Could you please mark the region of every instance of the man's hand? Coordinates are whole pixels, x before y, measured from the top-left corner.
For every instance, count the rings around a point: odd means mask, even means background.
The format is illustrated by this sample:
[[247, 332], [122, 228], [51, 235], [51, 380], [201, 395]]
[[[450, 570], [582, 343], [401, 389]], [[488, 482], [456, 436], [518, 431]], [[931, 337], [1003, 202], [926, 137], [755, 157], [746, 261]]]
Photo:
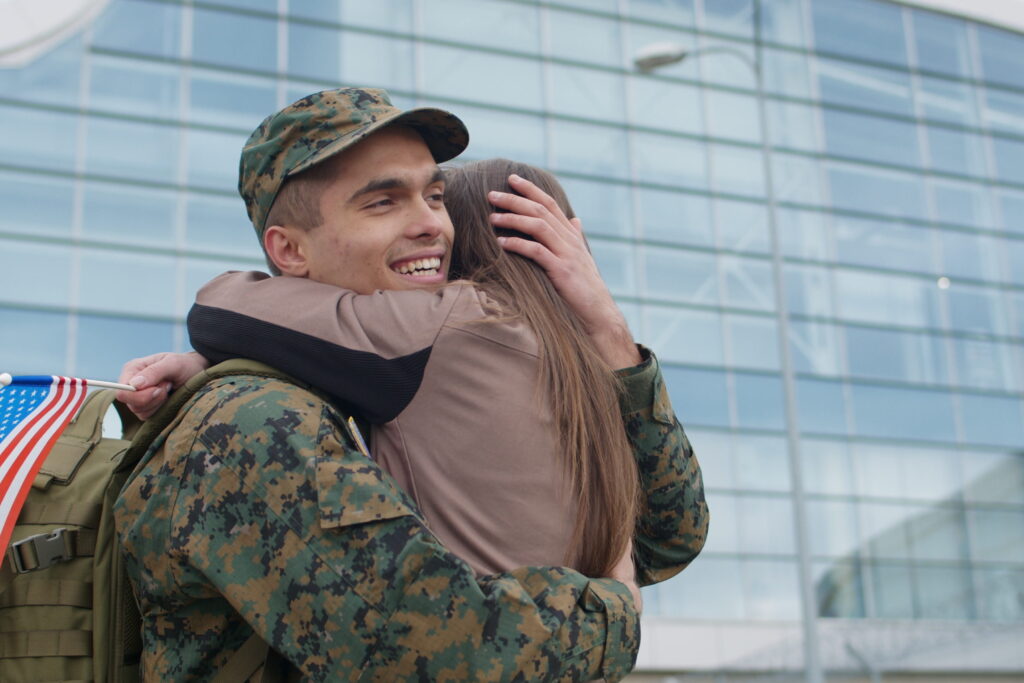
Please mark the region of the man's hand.
[[637, 614], [642, 612], [643, 603], [640, 591], [636, 581], [636, 577], [635, 566], [633, 558], [633, 545], [632, 540], [630, 540], [623, 554], [613, 568], [609, 577], [625, 584], [632, 594]]
[[532, 237], [535, 241], [512, 237], [498, 237], [503, 249], [531, 259], [544, 269], [558, 292], [580, 318], [603, 358], [614, 369], [638, 365], [641, 360], [625, 320], [602, 279], [585, 240], [579, 219], [568, 219], [554, 199], [531, 182], [514, 174], [509, 177], [510, 186], [523, 196], [495, 191], [488, 193], [489, 202], [511, 213], [491, 213], [491, 222], [494, 226], [516, 230]]
[[118, 382], [135, 386], [136, 392], [118, 391], [116, 398], [124, 403], [141, 419], [148, 419], [165, 402], [171, 390], [183, 384], [196, 373], [206, 369], [209, 365], [205, 358], [196, 352], [182, 353], [163, 352], [129, 361], [123, 366]]

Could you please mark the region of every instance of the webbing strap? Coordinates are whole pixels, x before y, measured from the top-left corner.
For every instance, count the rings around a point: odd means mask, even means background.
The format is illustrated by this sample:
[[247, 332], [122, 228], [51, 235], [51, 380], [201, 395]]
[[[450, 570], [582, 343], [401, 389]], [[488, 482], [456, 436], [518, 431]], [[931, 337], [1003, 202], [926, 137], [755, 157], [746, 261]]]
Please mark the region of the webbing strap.
[[92, 655], [92, 632], [83, 630], [63, 630], [58, 631], [0, 632], [0, 658], [55, 657], [75, 657]]
[[83, 581], [37, 579], [20, 581], [12, 584], [7, 590], [0, 594], [0, 608], [24, 606], [63, 606], [91, 608], [93, 603], [93, 585]]
[[[6, 555], [12, 569], [19, 574], [45, 569], [57, 561], [66, 561], [81, 557], [94, 556], [97, 534], [94, 529], [65, 529], [61, 528], [49, 533], [38, 534], [12, 543], [8, 549]], [[7, 579], [6, 574], [2, 578]]]
[[18, 524], [67, 524], [93, 528], [97, 528], [102, 512], [101, 504], [79, 502], [57, 503], [43, 503], [27, 501], [18, 518]]
[[212, 683], [234, 683], [238, 681], [248, 681], [265, 663], [269, 649], [267, 643], [254, 633], [243, 644], [229, 659], [225, 665], [212, 680]]

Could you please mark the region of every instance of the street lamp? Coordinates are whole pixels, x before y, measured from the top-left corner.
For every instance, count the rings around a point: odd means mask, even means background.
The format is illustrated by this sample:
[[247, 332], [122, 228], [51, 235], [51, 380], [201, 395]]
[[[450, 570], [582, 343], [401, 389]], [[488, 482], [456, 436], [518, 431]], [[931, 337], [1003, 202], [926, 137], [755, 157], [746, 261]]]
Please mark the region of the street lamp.
[[[761, 62], [740, 50], [726, 45], [716, 45], [691, 49], [677, 43], [659, 42], [642, 47], [634, 56], [633, 65], [641, 73], [651, 73], [656, 69], [680, 62], [687, 58], [715, 54], [727, 54], [739, 59], [749, 67], [754, 75], [765, 187], [768, 210], [768, 220], [772, 257], [776, 309], [778, 313], [778, 340], [780, 364], [783, 378], [788, 452], [793, 487], [795, 531], [798, 549], [806, 675], [809, 683], [822, 683], [824, 679], [818, 644], [817, 623], [808, 540], [808, 528], [801, 471], [800, 434], [796, 419], [797, 409], [793, 363], [789, 343], [788, 313], [784, 290], [783, 262], [777, 223], [770, 149]], [[755, 2], [755, 46], [761, 47], [759, 3]]]

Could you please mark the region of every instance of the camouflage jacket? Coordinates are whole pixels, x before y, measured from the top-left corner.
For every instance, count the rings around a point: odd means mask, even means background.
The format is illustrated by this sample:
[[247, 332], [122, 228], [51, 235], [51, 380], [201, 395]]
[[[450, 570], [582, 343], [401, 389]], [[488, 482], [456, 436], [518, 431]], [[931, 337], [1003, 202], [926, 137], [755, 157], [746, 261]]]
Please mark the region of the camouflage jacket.
[[[311, 680], [400, 680], [503, 681], [620, 679], [633, 665], [639, 643], [639, 623], [626, 589], [616, 581], [587, 578], [564, 568], [526, 568], [482, 578], [433, 539], [412, 502], [383, 471], [357, 451], [344, 426], [344, 415], [315, 395], [279, 380], [242, 376], [213, 381], [201, 390], [153, 445], [117, 504], [116, 520], [143, 615], [143, 673], [146, 680], [200, 680], [219, 670], [254, 630]], [[631, 437], [641, 448], [641, 462], [655, 467], [644, 476], [651, 502], [637, 543], [640, 579], [647, 584], [677, 573], [701, 549], [707, 521], [697, 464], [667, 402], [655, 361], [626, 372], [628, 395], [623, 404]]]

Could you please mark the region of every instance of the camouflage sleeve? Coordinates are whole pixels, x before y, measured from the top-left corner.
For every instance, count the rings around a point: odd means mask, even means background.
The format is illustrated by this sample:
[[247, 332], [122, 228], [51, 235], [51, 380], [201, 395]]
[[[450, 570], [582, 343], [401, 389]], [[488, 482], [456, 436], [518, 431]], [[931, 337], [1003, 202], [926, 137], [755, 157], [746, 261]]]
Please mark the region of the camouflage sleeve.
[[[444, 549], [426, 529], [413, 503], [386, 474], [352, 447], [338, 412], [306, 392], [276, 381], [234, 378], [202, 396], [191, 410], [212, 416], [192, 431], [192, 445], [179, 477], [179, 489], [169, 514], [171, 540], [178, 559], [168, 568], [178, 596], [196, 597], [195, 610], [218, 598], [311, 680], [425, 680], [476, 681], [621, 679], [633, 666], [639, 642], [639, 622], [624, 585], [608, 580], [592, 580], [564, 568], [527, 568], [478, 580], [468, 565]], [[197, 639], [194, 630], [168, 650], [194, 651]]]
[[623, 419], [639, 468], [646, 505], [638, 525], [634, 541], [639, 584], [648, 585], [666, 580], [681, 571], [697, 556], [705, 542], [709, 518], [699, 464], [681, 425], [674, 414], [656, 357], [648, 350], [641, 346], [642, 364], [617, 372], [625, 388], [622, 401]]

